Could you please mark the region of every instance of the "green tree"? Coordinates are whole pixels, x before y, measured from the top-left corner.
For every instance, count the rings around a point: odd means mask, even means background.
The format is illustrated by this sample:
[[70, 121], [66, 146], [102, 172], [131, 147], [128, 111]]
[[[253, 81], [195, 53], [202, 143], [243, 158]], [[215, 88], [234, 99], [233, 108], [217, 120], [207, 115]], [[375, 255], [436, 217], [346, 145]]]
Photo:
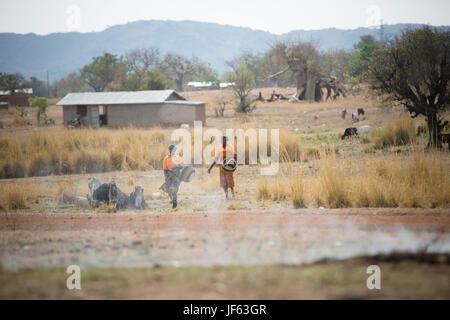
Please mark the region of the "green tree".
[[352, 64], [355, 58], [355, 53], [343, 50], [337, 50], [335, 51], [329, 51], [323, 54], [321, 58], [322, 68], [324, 74], [334, 77], [342, 82], [346, 82], [350, 80], [352, 69]]
[[215, 84], [219, 84], [220, 82], [218, 75], [218, 72], [214, 69], [208, 64], [202, 63], [198, 63], [196, 73], [193, 75], [192, 80], [202, 82], [210, 82]]
[[227, 81], [233, 83], [232, 89], [235, 96], [238, 100], [238, 104], [235, 110], [236, 112], [247, 113], [251, 112], [257, 107], [252, 104], [249, 98], [249, 94], [255, 85], [255, 80], [253, 75], [250, 69], [246, 65], [243, 61], [240, 61], [233, 69], [231, 73], [227, 75]]
[[385, 95], [394, 101], [404, 106], [413, 118], [422, 115], [426, 117], [430, 134], [428, 146], [433, 147], [442, 147], [439, 138], [441, 129], [445, 126], [448, 121], [443, 122], [440, 115], [449, 109], [450, 101], [450, 32], [437, 30], [426, 26], [420, 29], [407, 31], [384, 46], [376, 50], [369, 64], [368, 76], [370, 87], [376, 94]]
[[47, 91], [47, 87], [45, 83], [41, 80], [35, 77], [31, 77], [28, 83], [32, 89], [33, 91], [33, 97], [40, 96], [47, 96], [48, 92]]
[[68, 93], [73, 92], [86, 92], [93, 91], [92, 87], [86, 83], [84, 79], [79, 72], [72, 72], [65, 77], [55, 82], [51, 87], [53, 96], [58, 97], [64, 96]]
[[167, 82], [163, 74], [160, 73], [156, 71], [147, 71], [147, 75], [144, 79], [144, 89], [147, 90], [162, 90], [166, 89], [167, 85]]
[[122, 72], [127, 69], [126, 65], [122, 60], [118, 59], [116, 55], [106, 53], [102, 56], [94, 57], [92, 62], [81, 69], [81, 75], [86, 82], [88, 84], [97, 92], [104, 91], [108, 84], [114, 81], [115, 77], [118, 72]]
[[0, 89], [5, 90], [11, 91], [11, 95], [15, 93], [15, 90], [20, 89], [24, 87], [26, 83], [26, 81], [23, 75], [19, 73], [11, 74], [4, 73], [0, 73]]
[[46, 98], [44, 97], [36, 97], [32, 98], [29, 98], [29, 102], [31, 107], [37, 109], [37, 121], [39, 125], [41, 116], [46, 116], [46, 114], [48, 107], [48, 103]]
[[143, 83], [141, 76], [135, 73], [118, 72], [115, 77], [114, 81], [110, 82], [107, 87], [107, 91], [136, 91], [141, 90]]
[[166, 80], [163, 74], [156, 71], [149, 70], [144, 74], [139, 74], [135, 72], [127, 73], [118, 73], [115, 80], [108, 85], [107, 90], [110, 91], [127, 91], [150, 90], [162, 90], [169, 86], [169, 84]]
[[253, 54], [251, 51], [244, 51], [241, 55], [236, 58], [229, 61], [227, 61], [227, 65], [232, 68], [235, 69], [233, 68], [239, 67], [240, 63], [243, 63], [252, 73], [254, 77], [255, 81], [255, 85], [259, 86], [260, 84], [259, 82], [261, 78], [260, 73], [261, 69], [259, 67], [259, 63], [261, 59], [261, 56]]
[[359, 77], [363, 76], [367, 73], [368, 69], [368, 65], [371, 58], [376, 49], [382, 48], [382, 44], [376, 40], [373, 36], [369, 35], [365, 36], [361, 36], [360, 41], [355, 45], [355, 49], [357, 52], [356, 56], [353, 61], [352, 72], [352, 76]]

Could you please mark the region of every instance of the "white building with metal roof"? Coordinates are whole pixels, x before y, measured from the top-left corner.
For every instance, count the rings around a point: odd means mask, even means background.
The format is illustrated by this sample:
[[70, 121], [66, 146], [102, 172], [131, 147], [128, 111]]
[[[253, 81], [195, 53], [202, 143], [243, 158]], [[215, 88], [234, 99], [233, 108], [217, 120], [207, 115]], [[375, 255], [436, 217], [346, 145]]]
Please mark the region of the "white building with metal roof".
[[145, 126], [157, 123], [162, 124], [174, 124], [187, 123], [195, 121], [200, 121], [205, 122], [205, 109], [206, 103], [200, 102], [188, 101], [174, 90], [152, 90], [148, 91], [118, 92], [99, 92], [69, 93], [57, 103], [57, 106], [62, 106], [64, 123], [75, 118], [80, 117], [88, 125], [92, 127], [105, 126], [125, 126], [130, 125]]

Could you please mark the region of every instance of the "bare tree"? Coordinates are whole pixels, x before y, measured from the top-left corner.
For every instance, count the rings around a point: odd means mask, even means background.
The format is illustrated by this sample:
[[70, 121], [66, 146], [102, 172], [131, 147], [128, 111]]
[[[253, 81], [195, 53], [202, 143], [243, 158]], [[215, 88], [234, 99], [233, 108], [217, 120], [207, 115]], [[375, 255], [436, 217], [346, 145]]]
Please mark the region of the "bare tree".
[[148, 70], [157, 70], [159, 66], [160, 62], [160, 53], [158, 48], [150, 48], [148, 49], [135, 49], [130, 51], [125, 54], [125, 59], [130, 69], [133, 71], [141, 78], [145, 75]]
[[316, 100], [322, 96], [316, 98], [316, 83], [319, 79], [320, 67], [319, 54], [312, 42], [303, 43], [299, 42], [294, 44], [290, 44], [283, 42], [279, 42], [271, 49], [284, 60], [287, 66], [282, 70], [268, 77], [270, 79], [281, 75], [288, 71], [292, 72], [296, 83], [297, 91], [297, 98], [303, 100]]
[[249, 94], [254, 87], [255, 83], [254, 77], [251, 71], [242, 60], [238, 65], [233, 68], [233, 71], [226, 76], [227, 81], [233, 83], [232, 89], [235, 96], [238, 100], [238, 104], [234, 111], [244, 113], [248, 113], [253, 111], [257, 107], [252, 104], [249, 98]]
[[258, 62], [258, 68], [260, 69], [260, 73], [262, 82], [269, 82], [268, 84], [272, 87], [278, 87], [283, 79], [286, 83], [286, 79], [289, 83], [293, 80], [286, 77], [287, 73], [281, 74], [271, 77], [271, 75], [276, 74], [278, 71], [283, 70], [287, 67], [285, 60], [277, 54], [276, 50], [273, 48], [268, 51], [262, 57]]
[[164, 75], [169, 79], [173, 81], [176, 87], [177, 91], [183, 91], [183, 83], [191, 79], [193, 75], [197, 73], [198, 67], [198, 60], [195, 56], [191, 59], [188, 59], [179, 55], [170, 53], [166, 55], [161, 63], [161, 69]]
[[216, 95], [213, 102], [215, 106], [215, 109], [214, 109], [216, 117], [224, 117], [224, 113], [227, 105], [231, 104], [233, 100], [233, 98], [230, 91], [229, 90], [226, 90], [222, 91]]

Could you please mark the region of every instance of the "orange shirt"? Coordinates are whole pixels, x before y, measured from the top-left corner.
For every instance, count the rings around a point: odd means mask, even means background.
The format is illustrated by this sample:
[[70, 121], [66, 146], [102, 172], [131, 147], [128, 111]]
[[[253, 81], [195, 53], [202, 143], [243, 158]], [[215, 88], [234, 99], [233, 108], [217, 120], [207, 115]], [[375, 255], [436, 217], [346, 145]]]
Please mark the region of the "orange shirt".
[[226, 158], [230, 158], [234, 157], [235, 154], [236, 156], [236, 152], [234, 150], [233, 146], [227, 143], [226, 148], [223, 148], [223, 146], [218, 147], [216, 150], [215, 157], [218, 164], [220, 163], [220, 165], [223, 161], [224, 151], [226, 154]]
[[173, 170], [173, 168], [179, 166], [183, 166], [184, 164], [183, 160], [177, 155], [175, 155], [171, 156], [169, 155], [165, 157], [163, 161], [163, 170]]

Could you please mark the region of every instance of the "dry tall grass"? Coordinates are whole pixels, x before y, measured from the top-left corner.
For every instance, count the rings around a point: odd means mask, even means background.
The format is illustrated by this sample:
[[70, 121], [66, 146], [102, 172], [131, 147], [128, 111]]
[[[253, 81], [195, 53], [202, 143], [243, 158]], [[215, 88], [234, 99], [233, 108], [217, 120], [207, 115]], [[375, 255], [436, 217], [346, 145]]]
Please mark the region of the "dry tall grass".
[[168, 137], [160, 130], [143, 131], [132, 129], [124, 129], [115, 131], [99, 130], [61, 130], [48, 133], [40, 132], [27, 135], [23, 137], [16, 137], [0, 138], [0, 178], [18, 178], [26, 176], [40, 176], [77, 173], [94, 173], [115, 170], [147, 170], [153, 168], [161, 168], [162, 160], [166, 153]]
[[[67, 130], [61, 129], [48, 132], [43, 131], [28, 133], [22, 136], [13, 136], [0, 138], [0, 178], [20, 178], [28, 176], [42, 176], [81, 173], [96, 173], [117, 170], [140, 170], [161, 169], [163, 159], [167, 152], [167, 147], [170, 141], [170, 135], [160, 129], [153, 129], [145, 131], [132, 128], [113, 130]], [[287, 130], [280, 130], [280, 144], [287, 153], [289, 161], [296, 161], [300, 159], [301, 150], [298, 139], [294, 138]], [[249, 143], [247, 138], [246, 145], [246, 158], [248, 162]], [[268, 156], [271, 152], [271, 142], [269, 137], [268, 142]], [[205, 147], [207, 142], [203, 142]]]
[[316, 174], [305, 178], [300, 170], [293, 174], [293, 170], [289, 168], [290, 174], [282, 173], [280, 178], [263, 179], [258, 182], [257, 189], [257, 198], [261, 200], [279, 200], [278, 194], [284, 190], [279, 186], [290, 186], [288, 196], [292, 201], [295, 208], [306, 206], [324, 206], [330, 208], [361, 207], [423, 207], [429, 208], [442, 207], [446, 208], [450, 207], [450, 172], [448, 168], [448, 160], [445, 154], [437, 152], [429, 153], [422, 151], [414, 151], [412, 146], [408, 155], [391, 155], [381, 158], [365, 157], [357, 164], [347, 165], [345, 159], [338, 160], [333, 156], [321, 155], [320, 168]]
[[[279, 177], [264, 178], [259, 180], [257, 184], [257, 200], [268, 200], [277, 201], [289, 199], [292, 201], [294, 208], [298, 208], [305, 207], [303, 176], [301, 170], [295, 168], [294, 161], [291, 160], [292, 156], [291, 149], [282, 145], [280, 148], [280, 160], [286, 164], [281, 169]], [[299, 147], [297, 156], [299, 162], [301, 153]]]
[[0, 210], [9, 210], [26, 209], [32, 206], [32, 204], [38, 202], [40, 194], [38, 190], [31, 185], [5, 184], [7, 185], [0, 185]]
[[375, 148], [382, 148], [392, 146], [400, 146], [412, 144], [416, 142], [416, 135], [415, 124], [412, 118], [404, 116], [400, 116], [395, 118], [388, 122], [384, 129], [378, 130], [373, 131], [371, 135]]

